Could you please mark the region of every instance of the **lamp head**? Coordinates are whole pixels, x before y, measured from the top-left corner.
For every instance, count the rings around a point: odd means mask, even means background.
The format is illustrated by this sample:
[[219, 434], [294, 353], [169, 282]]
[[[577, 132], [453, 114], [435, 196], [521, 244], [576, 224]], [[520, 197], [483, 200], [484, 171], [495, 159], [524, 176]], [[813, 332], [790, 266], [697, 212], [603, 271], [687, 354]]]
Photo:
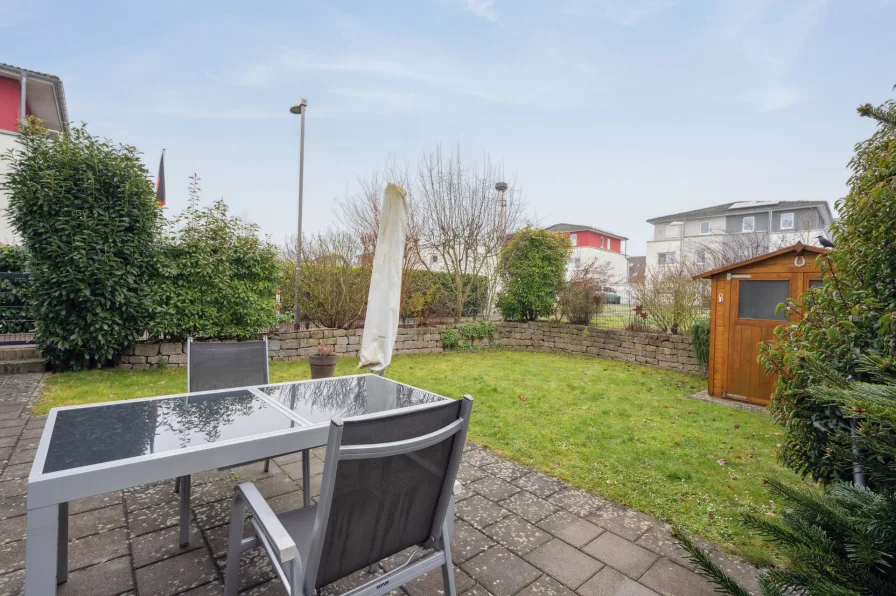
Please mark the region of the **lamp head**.
[[298, 115], [302, 114], [303, 110], [307, 107], [308, 103], [305, 98], [301, 98], [298, 102], [291, 106], [290, 113]]
[[499, 182], [495, 184], [495, 189], [500, 192], [503, 192], [507, 190], [508, 186], [506, 182]]

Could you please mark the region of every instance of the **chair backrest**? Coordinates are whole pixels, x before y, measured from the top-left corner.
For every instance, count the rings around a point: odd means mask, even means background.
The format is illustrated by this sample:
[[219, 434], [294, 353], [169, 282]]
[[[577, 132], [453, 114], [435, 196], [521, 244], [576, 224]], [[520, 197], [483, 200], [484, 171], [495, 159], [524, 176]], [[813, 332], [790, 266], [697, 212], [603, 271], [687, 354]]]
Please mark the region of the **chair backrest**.
[[305, 576], [305, 594], [415, 545], [434, 546], [440, 537], [461, 458], [473, 400], [467, 395], [464, 399], [402, 413], [380, 416], [365, 416], [352, 420], [334, 420], [331, 425], [320, 499]]
[[187, 348], [187, 391], [192, 392], [267, 384], [269, 382], [267, 338], [261, 341], [227, 342], [194, 342], [189, 338]]

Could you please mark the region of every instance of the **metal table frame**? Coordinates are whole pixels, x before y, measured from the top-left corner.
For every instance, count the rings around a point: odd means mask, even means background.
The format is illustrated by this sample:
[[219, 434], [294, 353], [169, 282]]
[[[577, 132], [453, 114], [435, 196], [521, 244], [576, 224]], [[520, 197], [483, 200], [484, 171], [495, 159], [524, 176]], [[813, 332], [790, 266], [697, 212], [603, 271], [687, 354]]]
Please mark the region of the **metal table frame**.
[[[48, 473], [41, 473], [44, 467], [58, 412], [64, 410], [105, 407], [118, 404], [206, 395], [230, 390], [217, 390], [54, 408], [49, 413], [28, 481], [26, 533], [26, 596], [44, 596], [55, 593], [57, 584], [68, 580], [68, 503], [73, 500], [160, 481], [327, 445], [329, 422], [312, 423], [256, 388], [261, 387], [310, 383], [319, 380], [279, 383], [231, 389], [249, 391], [296, 423], [295, 428], [264, 433]], [[366, 378], [367, 392], [392, 388], [399, 383], [374, 375], [352, 375]], [[434, 402], [401, 408], [405, 411], [430, 408], [440, 402]], [[303, 474], [303, 487], [307, 495], [310, 490], [309, 474]], [[359, 419], [383, 415], [376, 413], [353, 417]]]

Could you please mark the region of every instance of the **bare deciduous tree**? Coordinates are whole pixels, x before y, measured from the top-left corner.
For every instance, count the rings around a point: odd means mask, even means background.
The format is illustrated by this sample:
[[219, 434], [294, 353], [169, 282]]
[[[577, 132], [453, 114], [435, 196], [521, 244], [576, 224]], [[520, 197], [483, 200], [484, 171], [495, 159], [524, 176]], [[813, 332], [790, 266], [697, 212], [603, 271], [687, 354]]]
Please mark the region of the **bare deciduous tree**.
[[694, 280], [694, 269], [683, 262], [655, 268], [648, 272], [643, 283], [632, 285], [633, 299], [646, 313], [651, 323], [662, 331], [675, 333], [688, 331], [697, 318], [704, 312], [708, 298], [705, 280]]
[[616, 284], [618, 280], [611, 262], [598, 258], [593, 258], [580, 264], [572, 273], [567, 283], [561, 291], [557, 298], [555, 320], [559, 322], [565, 318], [570, 323], [575, 324], [586, 325], [590, 323], [592, 318], [600, 313], [606, 302], [604, 288]]
[[419, 266], [431, 272], [446, 272], [449, 276], [436, 276], [437, 279], [447, 279], [451, 286], [442, 289], [454, 298], [453, 316], [460, 322], [464, 306], [474, 285], [474, 277], [482, 275], [495, 277], [498, 258], [506, 243], [507, 234], [518, 228], [522, 219], [523, 205], [519, 194], [510, 183], [504, 194], [505, 208], [501, 210], [495, 185], [499, 178], [499, 172], [486, 155], [480, 165], [465, 165], [458, 152], [445, 156], [439, 148], [435, 153], [423, 156], [417, 170], [415, 201], [420, 224], [415, 246]]

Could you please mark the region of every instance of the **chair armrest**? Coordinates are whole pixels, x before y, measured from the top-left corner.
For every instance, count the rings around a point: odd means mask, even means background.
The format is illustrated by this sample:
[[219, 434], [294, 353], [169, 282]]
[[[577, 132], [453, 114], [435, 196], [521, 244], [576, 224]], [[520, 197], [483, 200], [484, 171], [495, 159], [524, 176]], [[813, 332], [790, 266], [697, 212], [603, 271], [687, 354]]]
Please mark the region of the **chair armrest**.
[[243, 482], [238, 485], [237, 489], [242, 495], [246, 503], [253, 514], [255, 526], [263, 532], [271, 547], [281, 563], [287, 562], [299, 557], [299, 551], [294, 541], [264, 498], [252, 482]]

